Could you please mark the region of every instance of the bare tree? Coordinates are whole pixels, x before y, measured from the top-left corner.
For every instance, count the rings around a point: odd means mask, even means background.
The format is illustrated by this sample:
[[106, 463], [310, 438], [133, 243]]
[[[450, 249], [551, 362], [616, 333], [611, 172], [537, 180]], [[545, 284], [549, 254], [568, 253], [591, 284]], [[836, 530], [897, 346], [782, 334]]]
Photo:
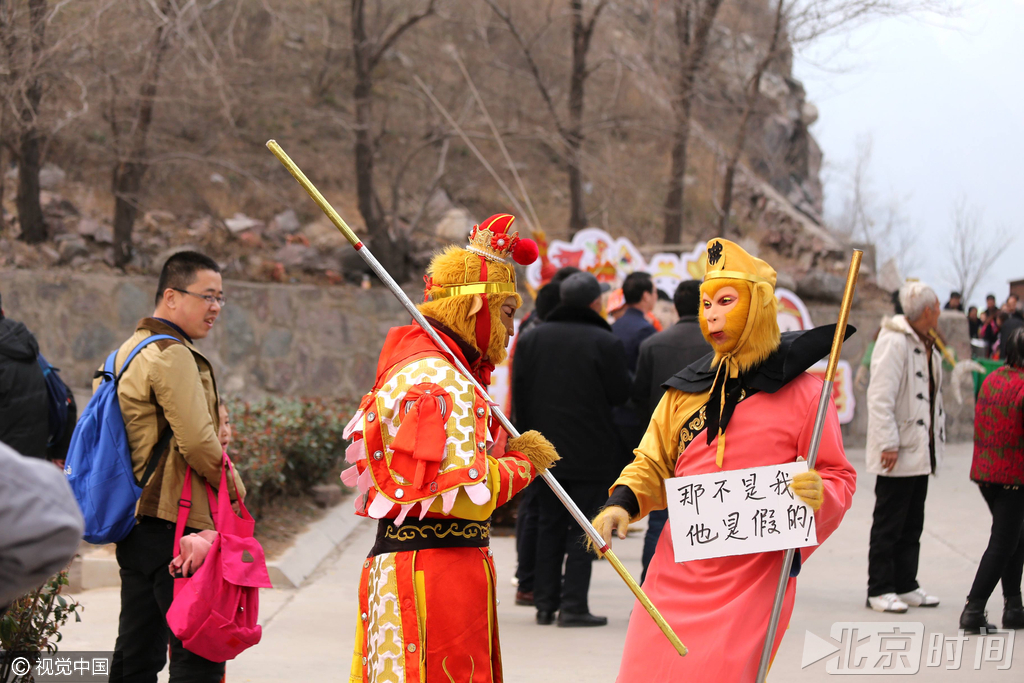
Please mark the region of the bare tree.
[[719, 232], [724, 236], [731, 236], [728, 230], [736, 169], [745, 146], [751, 120], [756, 106], [760, 100], [761, 82], [765, 72], [778, 55], [780, 39], [783, 34], [783, 25], [786, 18], [785, 12], [786, 0], [777, 0], [773, 18], [771, 36], [764, 54], [757, 64], [746, 86], [743, 110], [733, 146], [725, 169], [720, 207], [721, 214]]
[[150, 163], [147, 157], [147, 141], [154, 114], [154, 108], [163, 65], [174, 28], [175, 8], [173, 0], [164, 0], [158, 8], [153, 7], [157, 17], [144, 58], [134, 115], [129, 121], [121, 121], [113, 112], [108, 119], [116, 140], [127, 138], [127, 146], [122, 151], [113, 171], [112, 186], [115, 198], [114, 225], [114, 261], [116, 266], [123, 267], [132, 259], [132, 233], [140, 203], [142, 183]]
[[992, 230], [985, 226], [981, 209], [968, 203], [965, 197], [961, 197], [954, 202], [951, 211], [952, 234], [947, 250], [949, 269], [946, 280], [961, 294], [964, 301], [970, 301], [977, 285], [999, 258], [1014, 241], [1015, 237], [1004, 228]]
[[[570, 0], [572, 47], [572, 58], [569, 82], [568, 115], [564, 117], [558, 112], [552, 92], [543, 75], [534, 55], [535, 38], [528, 40], [513, 19], [510, 10], [502, 9], [495, 0], [484, 0], [504, 23], [520, 48], [529, 70], [567, 152], [567, 166], [570, 201], [569, 230], [570, 236], [587, 226], [587, 216], [584, 204], [582, 161], [582, 147], [584, 140], [584, 118], [585, 88], [587, 80], [601, 64], [588, 67], [588, 58], [596, 25], [603, 11], [608, 6], [608, 0], [597, 0], [587, 18], [584, 0]], [[538, 36], [546, 31], [546, 26], [539, 31]]]
[[37, 243], [46, 240], [46, 227], [40, 202], [40, 135], [37, 123], [44, 88], [41, 67], [44, 52], [47, 8], [46, 0], [27, 0], [27, 28], [19, 27], [19, 13], [16, 0], [0, 0], [0, 39], [3, 43], [8, 63], [6, 108], [8, 104], [14, 109], [19, 131], [16, 144], [9, 140], [7, 144], [18, 162], [19, 171], [16, 203], [21, 230], [20, 239], [30, 243]]
[[407, 270], [406, 258], [408, 249], [404, 236], [390, 229], [375, 188], [374, 179], [374, 165], [379, 139], [372, 134], [373, 89], [375, 82], [375, 72], [383, 56], [408, 31], [435, 12], [435, 0], [430, 0], [420, 11], [408, 13], [401, 21], [395, 15], [405, 4], [397, 4], [395, 9], [386, 12], [382, 6], [383, 0], [378, 0], [376, 15], [385, 15], [379, 22], [380, 32], [372, 36], [366, 22], [366, 0], [351, 0], [351, 26], [355, 76], [353, 90], [355, 105], [355, 166], [358, 206], [374, 249], [383, 263], [398, 281], [404, 280]]
[[730, 216], [736, 170], [744, 152], [751, 123], [762, 99], [761, 84], [766, 73], [783, 58], [791, 56], [792, 51], [841, 30], [849, 30], [879, 18], [929, 13], [949, 15], [955, 12], [955, 7], [945, 0], [773, 0], [775, 4], [771, 29], [766, 45], [747, 81], [737, 132], [726, 164], [719, 208], [720, 218], [719, 229], [722, 235], [730, 234]]
[[882, 263], [892, 258], [903, 277], [910, 274], [922, 263], [916, 248], [919, 235], [905, 212], [905, 200], [892, 193], [885, 199], [880, 199], [873, 185], [871, 169], [873, 142], [871, 135], [861, 135], [856, 142], [856, 155], [847, 172], [846, 192], [841, 213], [830, 217], [831, 229], [850, 241], [875, 245], [877, 262]]
[[687, 162], [687, 148], [690, 130], [693, 102], [696, 90], [696, 78], [706, 56], [711, 29], [722, 0], [674, 0], [674, 23], [679, 62], [673, 101], [673, 110], [675, 114], [675, 128], [673, 133], [672, 164], [669, 179], [669, 188], [664, 207], [664, 242], [669, 245], [681, 242], [683, 213], [684, 183]]

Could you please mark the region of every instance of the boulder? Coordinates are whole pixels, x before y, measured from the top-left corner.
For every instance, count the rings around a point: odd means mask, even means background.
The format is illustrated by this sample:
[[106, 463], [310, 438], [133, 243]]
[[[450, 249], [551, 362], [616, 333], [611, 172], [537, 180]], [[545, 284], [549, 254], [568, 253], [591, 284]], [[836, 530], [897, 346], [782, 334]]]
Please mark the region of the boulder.
[[845, 279], [836, 275], [819, 271], [811, 271], [797, 282], [797, 293], [801, 298], [832, 303], [841, 303], [845, 285]]
[[328, 263], [315, 247], [298, 244], [287, 244], [275, 252], [273, 259], [282, 264], [286, 268], [299, 268], [314, 271], [324, 270], [330, 267], [336, 267], [336, 263]]
[[54, 164], [47, 162], [39, 172], [39, 180], [40, 188], [44, 190], [52, 190], [64, 183], [66, 177], [66, 172]]
[[448, 242], [461, 243], [465, 242], [475, 223], [471, 214], [464, 208], [457, 207], [447, 210], [435, 226], [435, 234]]
[[232, 234], [237, 234], [246, 230], [262, 227], [263, 223], [260, 221], [249, 217], [242, 213], [236, 213], [233, 217], [224, 220], [225, 225]]
[[100, 223], [95, 220], [87, 218], [81, 218], [76, 226], [76, 230], [78, 234], [84, 237], [94, 237], [97, 231], [100, 227]]
[[301, 224], [294, 210], [289, 209], [275, 216], [272, 224], [272, 228], [287, 234], [292, 234], [296, 232], [301, 228]]
[[101, 224], [94, 233], [93, 238], [98, 244], [113, 244], [114, 240], [114, 235], [113, 228], [110, 226]]
[[[59, 259], [62, 264], [67, 264], [77, 257], [87, 257], [90, 253], [84, 239], [77, 235], [68, 234], [68, 239], [60, 240], [58, 248]], [[64, 235], [59, 236], [64, 238]]]

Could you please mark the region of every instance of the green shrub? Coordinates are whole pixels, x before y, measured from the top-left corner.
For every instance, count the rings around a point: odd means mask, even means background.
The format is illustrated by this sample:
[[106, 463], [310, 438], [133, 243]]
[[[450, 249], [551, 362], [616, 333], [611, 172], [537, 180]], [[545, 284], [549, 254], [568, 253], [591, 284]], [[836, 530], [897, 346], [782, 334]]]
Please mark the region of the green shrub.
[[[16, 600], [0, 616], [0, 652], [23, 653], [57, 652], [61, 636], [60, 630], [72, 615], [76, 621], [81, 622], [79, 611], [84, 608], [76, 601], [62, 594], [68, 583], [68, 572], [64, 570], [52, 577], [40, 588]], [[17, 676], [12, 672], [13, 658], [0, 658], [0, 681], [32, 681], [31, 676]], [[27, 654], [33, 662], [34, 658]]]
[[286, 398], [270, 397], [254, 403], [231, 399], [226, 400], [234, 434], [229, 452], [247, 488], [246, 505], [255, 515], [269, 501], [280, 495], [300, 495], [345, 468], [344, 455], [346, 443], [342, 436], [343, 430], [357, 409], [355, 402], [338, 399], [301, 400]]

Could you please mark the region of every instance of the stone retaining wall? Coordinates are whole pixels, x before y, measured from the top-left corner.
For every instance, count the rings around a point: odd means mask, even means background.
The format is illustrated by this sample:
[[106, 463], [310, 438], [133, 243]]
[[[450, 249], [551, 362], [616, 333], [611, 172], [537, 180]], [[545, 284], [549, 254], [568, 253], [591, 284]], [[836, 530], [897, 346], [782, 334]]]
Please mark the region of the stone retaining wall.
[[[390, 293], [378, 286], [368, 290], [347, 286], [282, 285], [227, 281], [224, 294], [229, 301], [211, 335], [197, 344], [213, 363], [221, 392], [251, 398], [267, 395], [359, 397], [373, 385], [377, 358], [388, 328], [408, 321], [408, 316]], [[132, 333], [138, 320], [153, 313], [156, 278], [80, 274], [61, 270], [0, 270], [0, 290], [7, 315], [26, 324], [37, 336], [43, 353], [61, 371], [84, 405], [93, 374], [109, 352]], [[860, 330], [844, 345], [843, 358], [850, 362], [855, 372], [864, 351], [888, 308], [855, 308], [850, 321]], [[973, 400], [969, 383], [963, 383], [964, 405], [958, 405], [953, 398], [947, 374], [944, 390], [950, 440], [968, 440], [973, 435]], [[966, 318], [960, 313], [944, 312], [940, 327], [960, 358], [969, 357]], [[850, 445], [862, 445], [867, 425], [864, 393], [856, 392], [857, 410], [853, 421], [842, 429]], [[820, 325], [837, 319], [838, 306], [808, 304], [813, 323]], [[417, 301], [419, 287], [410, 287], [409, 294]]]

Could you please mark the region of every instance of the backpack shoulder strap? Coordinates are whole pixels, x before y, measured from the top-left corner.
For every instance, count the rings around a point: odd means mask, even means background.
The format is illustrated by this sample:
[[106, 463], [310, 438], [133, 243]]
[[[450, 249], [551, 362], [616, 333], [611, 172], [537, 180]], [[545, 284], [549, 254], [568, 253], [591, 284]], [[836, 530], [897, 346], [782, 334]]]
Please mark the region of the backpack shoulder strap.
[[[116, 376], [116, 380], [118, 383], [131, 362], [142, 349], [152, 343], [162, 340], [170, 340], [178, 343], [182, 343], [177, 338], [170, 335], [160, 334], [156, 334], [146, 338], [136, 345], [125, 360], [120, 371]], [[113, 368], [111, 363], [110, 371], [113, 375]]]
[[118, 353], [118, 349], [116, 349], [110, 353], [105, 362], [103, 372], [96, 374], [97, 377], [105, 375], [107, 379], [111, 380], [115, 379], [115, 370], [116, 354]]
[[[166, 450], [173, 435], [172, 429], [168, 426], [160, 436], [151, 452], [146, 464], [146, 468], [141, 479], [136, 482], [140, 488], [145, 488], [155, 471], [165, 450]], [[131, 362], [140, 351], [151, 343], [165, 339], [180, 343], [176, 337], [164, 334], [156, 334], [148, 337], [135, 346], [125, 360], [119, 373], [114, 376], [114, 366], [117, 350], [108, 358], [108, 363], [105, 371], [115, 378], [115, 383], [118, 383]]]

